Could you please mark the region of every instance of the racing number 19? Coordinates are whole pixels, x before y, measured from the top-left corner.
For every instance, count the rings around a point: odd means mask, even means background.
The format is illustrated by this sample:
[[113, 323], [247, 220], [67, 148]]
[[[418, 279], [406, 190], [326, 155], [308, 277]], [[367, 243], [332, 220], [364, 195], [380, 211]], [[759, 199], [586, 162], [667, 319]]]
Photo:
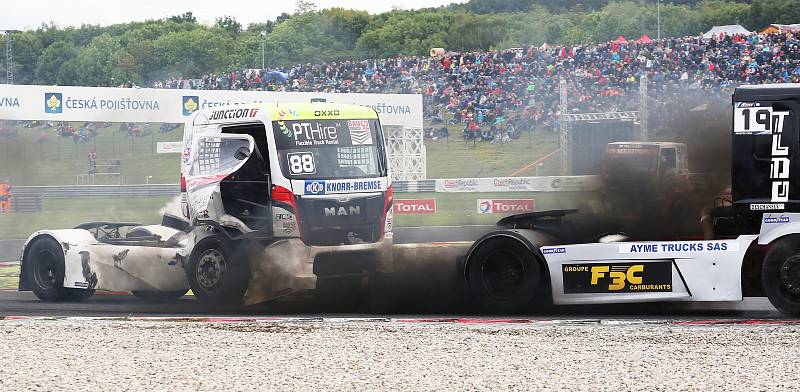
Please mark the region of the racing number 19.
[[[770, 126], [771, 114], [769, 110], [764, 109], [760, 109], [755, 112], [755, 122], [761, 126], [759, 130], [766, 131], [770, 131]], [[744, 123], [743, 130], [747, 131], [751, 130], [751, 115], [750, 117], [751, 109], [742, 109], [741, 113]]]

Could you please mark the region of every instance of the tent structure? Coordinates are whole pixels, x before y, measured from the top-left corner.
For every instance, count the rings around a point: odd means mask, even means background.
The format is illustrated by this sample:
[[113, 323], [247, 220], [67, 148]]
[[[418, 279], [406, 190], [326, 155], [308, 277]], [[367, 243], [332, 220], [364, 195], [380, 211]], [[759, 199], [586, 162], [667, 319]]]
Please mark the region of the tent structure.
[[759, 32], [760, 34], [779, 33], [783, 33], [790, 32], [794, 33], [800, 31], [800, 24], [771, 24], [766, 27]]
[[623, 44], [628, 42], [625, 38], [624, 36], [620, 35], [612, 42]]
[[638, 39], [634, 42], [641, 43], [645, 43], [645, 44], [653, 42], [652, 41], [651, 39], [647, 34], [643, 35]]
[[713, 26], [708, 32], [704, 33], [702, 37], [705, 39], [710, 39], [710, 38], [722, 35], [750, 34], [752, 33], [740, 25], [737, 24], [735, 25]]

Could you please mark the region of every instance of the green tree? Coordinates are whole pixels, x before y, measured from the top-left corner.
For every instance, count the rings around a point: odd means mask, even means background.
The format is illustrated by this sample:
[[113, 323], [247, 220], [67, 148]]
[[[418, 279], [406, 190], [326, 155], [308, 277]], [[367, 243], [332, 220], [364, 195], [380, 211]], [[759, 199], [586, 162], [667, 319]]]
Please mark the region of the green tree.
[[127, 81], [131, 81], [138, 84], [142, 84], [142, 78], [140, 72], [141, 68], [129, 53], [123, 49], [118, 40], [107, 34], [103, 34], [94, 39], [87, 47], [80, 51], [77, 61], [79, 72], [77, 80], [80, 85], [91, 86], [107, 86]]
[[242, 25], [234, 18], [226, 15], [226, 16], [216, 19], [215, 26], [229, 33], [234, 35], [239, 34], [242, 30]]
[[402, 55], [424, 55], [433, 47], [442, 47], [447, 45], [447, 32], [452, 21], [452, 17], [449, 13], [426, 11], [405, 11], [395, 10], [378, 18], [374, 18], [364, 31], [358, 41], [357, 47], [360, 53], [368, 56], [383, 57]]
[[38, 84], [55, 85], [69, 85], [74, 84], [78, 77], [76, 60], [78, 54], [78, 50], [75, 45], [68, 41], [58, 41], [49, 46], [42, 52], [37, 61], [35, 82]]
[[185, 12], [185, 13], [169, 17], [168, 20], [177, 23], [185, 23], [196, 24], [197, 22], [196, 18], [194, 17], [192, 12]]
[[798, 23], [800, 19], [800, 0], [756, 0], [752, 2], [752, 20], [748, 27], [755, 29], [761, 29], [773, 23], [784, 24]]
[[477, 15], [464, 12], [457, 12], [454, 15], [447, 32], [447, 48], [454, 50], [466, 50], [492, 48], [505, 39], [508, 35], [511, 28], [511, 21], [515, 19], [517, 15], [512, 16], [507, 14], [497, 15]]

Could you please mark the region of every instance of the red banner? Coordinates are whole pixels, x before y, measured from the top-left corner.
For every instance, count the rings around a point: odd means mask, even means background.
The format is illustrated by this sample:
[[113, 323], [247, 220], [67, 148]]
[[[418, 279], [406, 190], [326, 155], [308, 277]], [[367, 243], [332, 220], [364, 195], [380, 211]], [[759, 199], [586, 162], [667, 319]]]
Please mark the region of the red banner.
[[432, 214], [436, 212], [436, 200], [432, 198], [428, 199], [395, 199], [394, 201], [393, 208], [394, 214]]

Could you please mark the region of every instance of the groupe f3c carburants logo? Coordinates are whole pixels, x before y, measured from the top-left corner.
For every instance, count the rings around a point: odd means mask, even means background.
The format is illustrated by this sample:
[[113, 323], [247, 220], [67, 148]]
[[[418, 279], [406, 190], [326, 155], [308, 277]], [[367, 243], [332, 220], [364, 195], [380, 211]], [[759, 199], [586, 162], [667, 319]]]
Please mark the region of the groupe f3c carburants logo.
[[49, 92], [44, 94], [45, 110], [46, 113], [54, 114], [58, 114], [63, 112], [63, 104], [62, 93]]
[[646, 292], [672, 292], [672, 263], [668, 261], [655, 261], [653, 262], [623, 263], [605, 263], [563, 264], [562, 270], [564, 293], [568, 294], [575, 293], [623, 293]]

